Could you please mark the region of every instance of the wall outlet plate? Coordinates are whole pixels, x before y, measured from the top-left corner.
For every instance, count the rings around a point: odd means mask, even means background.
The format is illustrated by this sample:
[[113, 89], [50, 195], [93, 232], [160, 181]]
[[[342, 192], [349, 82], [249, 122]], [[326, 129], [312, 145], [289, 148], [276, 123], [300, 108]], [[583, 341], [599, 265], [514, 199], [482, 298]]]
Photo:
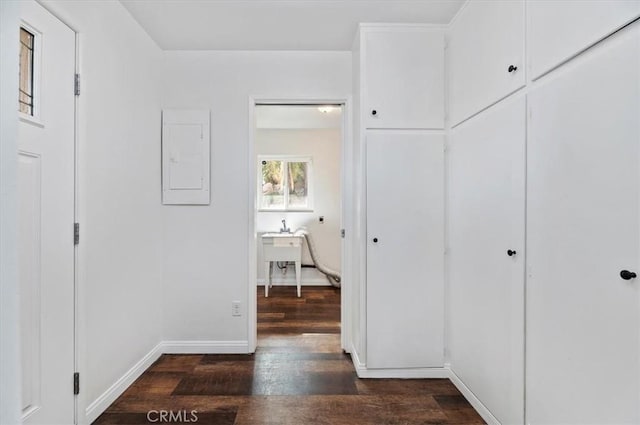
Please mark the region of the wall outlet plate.
[[232, 316], [233, 316], [237, 317], [242, 315], [241, 312], [241, 302], [239, 301], [232, 301]]

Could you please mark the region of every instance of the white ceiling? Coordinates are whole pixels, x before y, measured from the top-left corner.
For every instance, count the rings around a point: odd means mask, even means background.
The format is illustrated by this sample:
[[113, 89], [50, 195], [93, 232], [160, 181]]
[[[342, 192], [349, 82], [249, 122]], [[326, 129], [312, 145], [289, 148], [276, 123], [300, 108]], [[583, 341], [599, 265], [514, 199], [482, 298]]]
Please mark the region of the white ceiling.
[[324, 110], [327, 112], [322, 112], [319, 105], [257, 105], [255, 115], [256, 123], [256, 128], [261, 129], [339, 129], [342, 125], [342, 111], [340, 106], [333, 106]]
[[167, 50], [350, 50], [358, 23], [448, 23], [465, 0], [119, 0], [162, 49]]

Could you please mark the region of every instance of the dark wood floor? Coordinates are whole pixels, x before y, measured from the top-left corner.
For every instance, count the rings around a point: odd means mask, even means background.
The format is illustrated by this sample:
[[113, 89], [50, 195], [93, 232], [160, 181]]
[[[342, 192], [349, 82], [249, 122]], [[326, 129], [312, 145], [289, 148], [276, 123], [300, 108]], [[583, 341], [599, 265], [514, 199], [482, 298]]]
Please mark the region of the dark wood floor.
[[[357, 378], [349, 356], [340, 351], [340, 291], [330, 287], [302, 287], [302, 298], [296, 298], [294, 287], [274, 287], [266, 299], [262, 287], [258, 292], [258, 349], [254, 355], [163, 355], [119, 398], [93, 424], [130, 425], [150, 423], [147, 416], [148, 411], [172, 411], [176, 416], [179, 412], [190, 421], [173, 421], [170, 423], [191, 423], [213, 425], [343, 425], [484, 424], [482, 420], [450, 381], [445, 379], [411, 380], [365, 380]], [[159, 423], [159, 413], [151, 413], [151, 419]], [[197, 421], [190, 414], [194, 410]]]

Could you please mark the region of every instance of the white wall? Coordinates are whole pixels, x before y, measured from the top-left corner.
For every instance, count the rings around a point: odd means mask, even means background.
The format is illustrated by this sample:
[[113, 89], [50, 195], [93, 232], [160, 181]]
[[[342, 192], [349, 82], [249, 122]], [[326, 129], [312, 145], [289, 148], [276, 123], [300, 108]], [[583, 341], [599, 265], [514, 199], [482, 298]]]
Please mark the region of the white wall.
[[77, 31], [80, 37], [80, 66], [82, 94], [79, 98], [79, 219], [81, 226], [79, 253], [79, 274], [80, 296], [83, 308], [79, 313], [81, 358], [86, 360], [79, 368], [82, 378], [81, 394], [87, 407], [161, 341], [161, 272], [160, 141], [160, 68], [162, 64], [161, 51], [118, 1], [83, 2], [49, 1], [44, 4]]
[[17, 98], [18, 86], [18, 2], [0, 1], [0, 51], [3, 55], [0, 64], [0, 109], [0, 284], [0, 424], [16, 424], [20, 422], [20, 371], [18, 326], [19, 318], [18, 306], [17, 253], [17, 218], [16, 214], [17, 196]]
[[[341, 263], [340, 213], [341, 197], [340, 165], [341, 159], [341, 140], [342, 134], [340, 129], [257, 129], [255, 136], [255, 151], [257, 155], [292, 155], [312, 158], [312, 194], [313, 212], [258, 212], [256, 227], [258, 233], [278, 231], [282, 226], [281, 220], [286, 219], [287, 226], [293, 231], [303, 226], [308, 229], [317, 248], [317, 256], [327, 266], [339, 272]], [[302, 271], [302, 284], [329, 284], [324, 275], [315, 269], [305, 267]], [[257, 269], [259, 282], [265, 278], [261, 241], [258, 237]], [[303, 264], [313, 264], [307, 246], [303, 245]], [[290, 267], [286, 280], [295, 283], [295, 273], [293, 267]], [[279, 272], [274, 271], [273, 280], [276, 284], [284, 279]], [[324, 216], [324, 224], [319, 222], [319, 216]]]
[[[164, 282], [164, 340], [238, 342], [247, 341], [248, 265], [249, 214], [254, 214], [249, 209], [249, 173], [249, 98], [344, 98], [350, 93], [351, 59], [349, 52], [293, 52], [169, 51], [164, 53], [163, 108], [211, 108], [211, 206], [163, 206]], [[243, 317], [231, 317], [231, 303], [235, 299], [243, 302]]]

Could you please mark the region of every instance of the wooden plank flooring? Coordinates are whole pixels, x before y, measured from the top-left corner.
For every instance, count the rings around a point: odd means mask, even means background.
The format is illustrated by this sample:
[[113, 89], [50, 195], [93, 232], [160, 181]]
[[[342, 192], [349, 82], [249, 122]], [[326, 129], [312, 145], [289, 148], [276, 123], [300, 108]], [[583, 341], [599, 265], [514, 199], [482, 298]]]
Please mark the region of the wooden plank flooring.
[[[274, 287], [269, 298], [264, 298], [263, 287], [258, 290], [258, 349], [254, 355], [163, 355], [93, 423], [126, 425], [149, 424], [147, 412], [164, 410], [182, 414], [187, 420], [169, 422], [214, 425], [350, 425], [483, 424], [482, 420], [450, 381], [445, 379], [403, 380], [365, 380], [357, 378], [350, 357], [340, 351], [340, 291], [330, 287], [302, 287], [302, 298], [295, 297], [295, 287]], [[157, 420], [159, 414], [153, 413], [150, 419]], [[196, 410], [197, 421], [189, 414]]]

